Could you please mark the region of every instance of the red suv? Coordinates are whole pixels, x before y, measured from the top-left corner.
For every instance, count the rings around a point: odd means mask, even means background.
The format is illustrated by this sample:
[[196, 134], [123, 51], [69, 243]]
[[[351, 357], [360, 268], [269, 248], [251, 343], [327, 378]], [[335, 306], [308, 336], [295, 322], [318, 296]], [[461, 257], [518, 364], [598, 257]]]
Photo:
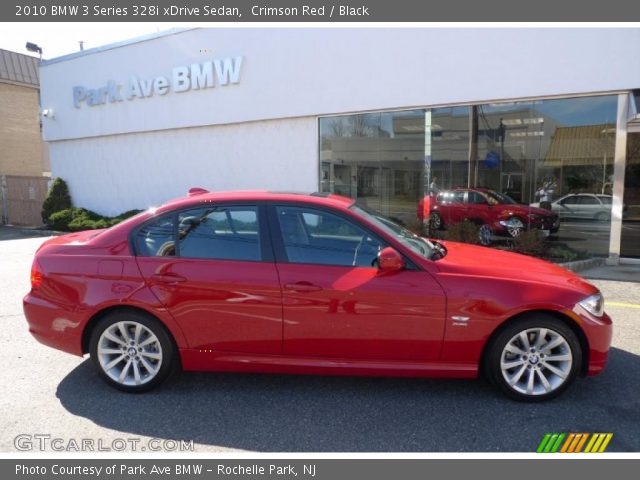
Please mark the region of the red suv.
[[567, 270], [534, 258], [457, 243], [429, 241], [341, 196], [256, 192], [210, 193], [197, 188], [188, 196], [142, 213], [111, 228], [70, 234], [46, 240], [36, 253], [31, 272], [31, 290], [24, 299], [24, 310], [32, 335], [46, 345], [80, 356], [89, 353], [99, 375], [112, 386], [128, 392], [141, 392], [157, 386], [176, 368], [193, 371], [210, 371], [474, 378], [482, 371], [500, 389], [515, 399], [542, 400], [558, 395], [580, 374], [596, 375], [605, 368], [611, 339], [611, 321], [603, 309], [603, 298], [597, 288]]
[[535, 207], [519, 204], [507, 195], [489, 189], [479, 188], [458, 188], [439, 192], [435, 198], [431, 197], [429, 202], [422, 202], [419, 208], [419, 217], [426, 217], [426, 204], [429, 203], [429, 216], [431, 228], [438, 229], [467, 220], [479, 225], [480, 242], [484, 245], [489, 245], [494, 234], [516, 237], [523, 231], [527, 229], [535, 229], [544, 230], [551, 234], [557, 233], [560, 226], [558, 215], [551, 211]]

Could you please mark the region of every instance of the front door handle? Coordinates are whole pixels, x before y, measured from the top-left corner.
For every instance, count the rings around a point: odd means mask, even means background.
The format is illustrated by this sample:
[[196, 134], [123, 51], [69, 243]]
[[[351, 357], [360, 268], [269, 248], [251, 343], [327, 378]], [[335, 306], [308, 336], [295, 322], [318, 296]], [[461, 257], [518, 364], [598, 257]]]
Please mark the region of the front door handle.
[[175, 273], [163, 273], [161, 274], [155, 274], [151, 275], [151, 279], [158, 282], [169, 283], [175, 283], [184, 282], [188, 280], [184, 277]]
[[319, 291], [323, 288], [319, 286], [306, 281], [300, 281], [300, 282], [285, 284], [284, 287], [285, 289], [298, 292], [310, 292]]

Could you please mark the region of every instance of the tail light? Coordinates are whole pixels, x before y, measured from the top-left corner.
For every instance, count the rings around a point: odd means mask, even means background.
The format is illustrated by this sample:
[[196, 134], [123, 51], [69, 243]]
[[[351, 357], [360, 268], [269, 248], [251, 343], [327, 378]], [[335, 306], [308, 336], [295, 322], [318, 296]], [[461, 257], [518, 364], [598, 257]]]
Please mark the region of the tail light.
[[39, 288], [42, 283], [44, 279], [44, 275], [40, 267], [40, 266], [36, 260], [34, 260], [31, 270], [31, 288], [34, 289]]

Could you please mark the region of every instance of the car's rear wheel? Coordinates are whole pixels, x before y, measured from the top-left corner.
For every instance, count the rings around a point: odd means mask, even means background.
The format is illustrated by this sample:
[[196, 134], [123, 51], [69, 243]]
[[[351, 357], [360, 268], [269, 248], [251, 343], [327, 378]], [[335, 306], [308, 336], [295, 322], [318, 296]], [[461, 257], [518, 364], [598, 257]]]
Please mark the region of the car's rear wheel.
[[174, 345], [168, 333], [158, 321], [142, 313], [127, 311], [111, 313], [101, 319], [93, 330], [90, 341], [90, 356], [101, 377], [109, 384], [123, 391], [134, 393], [148, 391], [163, 382], [172, 371], [177, 358]]
[[609, 213], [605, 212], [599, 212], [595, 217], [596, 220], [600, 222], [606, 222], [610, 221], [611, 216]]
[[580, 343], [575, 334], [566, 324], [551, 315], [540, 313], [516, 321], [499, 333], [489, 346], [485, 368], [490, 380], [506, 394], [515, 400], [534, 401], [543, 401], [557, 396], [569, 386], [578, 374], [582, 363], [582, 353]]

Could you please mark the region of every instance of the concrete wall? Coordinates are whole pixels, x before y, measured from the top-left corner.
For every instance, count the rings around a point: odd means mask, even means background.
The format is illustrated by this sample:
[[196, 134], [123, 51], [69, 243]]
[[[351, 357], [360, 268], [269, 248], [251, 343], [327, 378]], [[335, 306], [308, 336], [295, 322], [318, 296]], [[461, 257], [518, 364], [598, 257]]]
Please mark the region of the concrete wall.
[[34, 88], [12, 84], [0, 83], [0, 175], [42, 176], [44, 170], [48, 170], [48, 165], [45, 166], [43, 143], [39, 126], [38, 117], [39, 108], [38, 103], [38, 90]]
[[190, 186], [199, 186], [214, 190], [257, 189], [314, 191], [318, 190], [317, 121], [314, 117], [220, 126], [182, 129], [53, 142], [51, 151], [54, 175], [68, 180], [74, 204], [108, 215], [118, 214], [133, 208], [145, 208], [185, 194]]

